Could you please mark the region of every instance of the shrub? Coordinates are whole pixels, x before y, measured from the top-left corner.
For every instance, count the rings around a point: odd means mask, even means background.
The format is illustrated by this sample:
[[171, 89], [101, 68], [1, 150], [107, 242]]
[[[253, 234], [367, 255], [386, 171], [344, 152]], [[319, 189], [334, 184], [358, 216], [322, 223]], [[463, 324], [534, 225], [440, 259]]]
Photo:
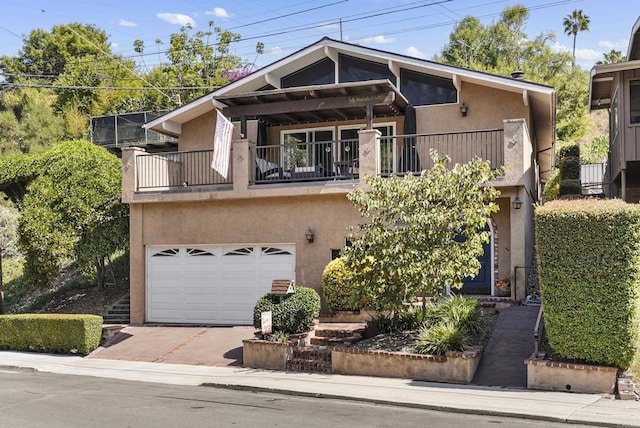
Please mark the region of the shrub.
[[320, 309], [320, 298], [316, 291], [310, 288], [304, 287], [297, 287], [295, 293], [284, 296], [279, 296], [268, 293], [259, 299], [254, 308], [254, 328], [261, 328], [261, 313], [267, 311], [272, 311], [272, 330], [287, 334], [301, 333], [310, 329], [314, 319], [319, 315]]
[[559, 186], [559, 193], [561, 196], [576, 195], [581, 195], [582, 187], [581, 180], [577, 179], [567, 179], [565, 180], [561, 180]]
[[18, 315], [0, 315], [0, 349], [23, 351], [88, 354], [99, 346], [102, 330], [102, 317], [94, 315], [56, 314], [22, 314]]
[[446, 322], [430, 326], [425, 324], [420, 330], [416, 344], [416, 348], [419, 353], [435, 355], [443, 355], [448, 351], [463, 351], [468, 341], [468, 336], [464, 330], [460, 325], [453, 322]]
[[616, 366], [626, 371], [632, 361], [638, 341], [640, 278], [640, 211], [637, 207], [618, 200], [575, 200], [571, 201], [554, 201], [536, 209], [536, 243], [546, 329], [550, 346], [562, 357], [589, 363]]
[[425, 325], [431, 326], [450, 323], [459, 326], [463, 331], [469, 335], [476, 335], [481, 329], [482, 321], [481, 314], [478, 308], [478, 304], [477, 300], [455, 295], [440, 300], [436, 303], [428, 306], [425, 316]]
[[580, 155], [580, 148], [578, 144], [576, 143], [566, 143], [559, 149], [558, 153], [560, 158], [569, 157], [579, 157]]
[[422, 320], [422, 313], [420, 309], [412, 307], [406, 310], [393, 312], [393, 314], [379, 313], [372, 315], [366, 324], [365, 337], [372, 337], [379, 334], [386, 334], [399, 332], [416, 330], [420, 327]]
[[563, 157], [560, 162], [560, 168], [561, 174], [563, 179], [580, 179], [581, 167], [581, 163], [579, 157]]
[[332, 311], [345, 310], [358, 310], [364, 306], [357, 302], [354, 294], [353, 271], [349, 270], [345, 264], [344, 259], [341, 257], [333, 260], [327, 264], [323, 272], [322, 277], [323, 295], [327, 304], [328, 309]]

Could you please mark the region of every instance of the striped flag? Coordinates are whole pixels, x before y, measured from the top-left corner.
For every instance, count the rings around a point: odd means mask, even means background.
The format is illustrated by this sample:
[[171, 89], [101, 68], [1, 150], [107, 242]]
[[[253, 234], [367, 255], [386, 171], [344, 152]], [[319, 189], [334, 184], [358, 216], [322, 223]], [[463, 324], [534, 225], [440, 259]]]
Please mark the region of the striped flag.
[[212, 159], [211, 168], [215, 170], [226, 179], [228, 177], [230, 160], [231, 146], [234, 127], [231, 121], [230, 121], [216, 109], [217, 117], [214, 138], [213, 158]]

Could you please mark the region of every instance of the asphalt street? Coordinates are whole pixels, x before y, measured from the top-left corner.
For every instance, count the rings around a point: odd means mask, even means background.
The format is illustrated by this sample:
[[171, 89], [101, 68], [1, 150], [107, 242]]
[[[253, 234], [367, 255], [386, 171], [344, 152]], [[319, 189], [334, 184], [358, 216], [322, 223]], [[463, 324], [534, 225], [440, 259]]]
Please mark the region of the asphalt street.
[[194, 386], [170, 385], [48, 373], [2, 371], [0, 375], [0, 427], [46, 428], [69, 427], [224, 427], [228, 426], [249, 427], [288, 427], [293, 426], [316, 427], [337, 426], [360, 427], [399, 427], [410, 426], [495, 428], [498, 424], [506, 427], [559, 427], [565, 424], [520, 419], [441, 412], [337, 400], [312, 398]]

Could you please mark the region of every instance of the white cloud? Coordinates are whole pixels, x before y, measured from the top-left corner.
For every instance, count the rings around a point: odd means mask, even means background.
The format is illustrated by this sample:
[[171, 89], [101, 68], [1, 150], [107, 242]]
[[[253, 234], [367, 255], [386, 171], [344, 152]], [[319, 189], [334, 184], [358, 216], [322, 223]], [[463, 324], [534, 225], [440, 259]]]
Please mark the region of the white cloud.
[[120, 19], [118, 23], [119, 26], [128, 27], [136, 27], [137, 25], [137, 23], [123, 19]]
[[171, 24], [175, 24], [183, 26], [189, 25], [195, 28], [195, 22], [190, 16], [182, 14], [176, 13], [156, 13], [156, 17]]
[[230, 18], [231, 16], [224, 8], [220, 7], [215, 7], [212, 11], [208, 11], [207, 10], [206, 15], [210, 15], [221, 18]]
[[280, 54], [284, 52], [284, 51], [281, 47], [277, 46], [275, 46], [267, 51], [268, 53], [273, 54]]
[[626, 52], [626, 50], [628, 46], [629, 41], [624, 39], [616, 42], [606, 40], [598, 42], [598, 46], [604, 48], [609, 51], [612, 50], [620, 50], [624, 52], [622, 53]]
[[405, 50], [405, 53], [410, 56], [418, 58], [425, 59], [426, 55], [414, 46], [411, 46]]
[[383, 35], [379, 35], [377, 36], [369, 37], [361, 40], [365, 43], [386, 44], [395, 42], [395, 38], [387, 38]]
[[575, 55], [577, 60], [588, 60], [588, 61], [601, 59], [603, 56], [603, 52], [592, 49], [576, 49]]
[[332, 23], [327, 23], [317, 27], [321, 30], [328, 30], [335, 29], [339, 28], [338, 24]]
[[110, 43], [110, 48], [114, 50], [119, 48], [120, 47], [118, 43]]
[[568, 47], [556, 41], [551, 47], [552, 51], [557, 52], [571, 52], [571, 49]]

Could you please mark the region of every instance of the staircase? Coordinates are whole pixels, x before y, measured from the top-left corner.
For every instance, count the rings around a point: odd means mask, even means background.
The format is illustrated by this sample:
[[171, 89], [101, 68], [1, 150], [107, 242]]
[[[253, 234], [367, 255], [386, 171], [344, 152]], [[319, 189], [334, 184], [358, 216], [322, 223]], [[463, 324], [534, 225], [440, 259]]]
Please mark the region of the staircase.
[[361, 339], [364, 331], [364, 324], [360, 323], [325, 323], [317, 326], [315, 330], [315, 336], [310, 338], [311, 346], [295, 346], [292, 357], [287, 363], [287, 370], [291, 371], [300, 372], [331, 373], [332, 369], [331, 358], [331, 349], [335, 346], [347, 346]]
[[128, 294], [127, 296], [121, 299], [114, 304], [106, 313], [103, 317], [103, 324], [130, 324], [130, 298]]

